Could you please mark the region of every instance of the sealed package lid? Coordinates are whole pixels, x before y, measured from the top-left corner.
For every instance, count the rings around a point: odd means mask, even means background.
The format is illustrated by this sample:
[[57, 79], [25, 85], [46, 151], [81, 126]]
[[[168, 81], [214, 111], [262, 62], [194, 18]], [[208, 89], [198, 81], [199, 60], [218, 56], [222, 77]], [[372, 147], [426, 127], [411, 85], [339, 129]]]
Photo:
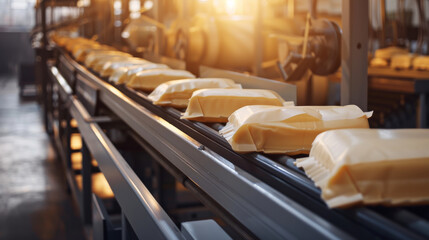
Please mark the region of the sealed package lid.
[[188, 104], [190, 98], [193, 92], [199, 89], [218, 88], [236, 88], [241, 89], [241, 85], [235, 83], [232, 79], [218, 78], [200, 78], [196, 79], [191, 79], [175, 80], [164, 83], [160, 85], [148, 96], [150, 100], [152, 100], [154, 104], [159, 105], [166, 105], [181, 108], [186, 108]]
[[308, 175], [322, 191], [322, 197], [330, 207], [341, 207], [359, 204], [378, 204], [391, 205], [429, 203], [429, 129], [400, 129], [396, 130], [378, 129], [342, 129], [327, 131], [318, 135], [313, 144], [308, 158], [298, 159], [296, 165], [303, 168]]
[[392, 47], [383, 48], [381, 49], [377, 49], [375, 52], [375, 56], [376, 58], [380, 58], [388, 60], [390, 60], [393, 55], [400, 54], [407, 54], [409, 53], [408, 49], [392, 46]]
[[417, 70], [424, 70], [429, 71], [429, 56], [419, 56], [415, 58], [414, 57], [413, 64], [413, 68]]
[[128, 58], [123, 60], [117, 61], [110, 61], [103, 64], [100, 74], [103, 77], [107, 77], [112, 75], [115, 69], [122, 67], [135, 65], [139, 65], [152, 64], [152, 63], [146, 60], [139, 58]]
[[162, 64], [151, 63], [149, 64], [141, 64], [128, 66], [119, 68], [114, 70], [113, 74], [109, 77], [109, 81], [111, 81], [117, 84], [122, 84], [126, 83], [130, 80], [132, 76], [139, 72], [147, 70], [156, 69], [168, 69], [170, 68], [166, 65]]
[[[282, 106], [286, 103], [278, 94], [270, 90], [258, 89], [202, 89], [194, 92], [191, 97], [187, 108], [182, 118], [196, 121], [207, 122], [226, 122], [231, 114], [239, 108], [250, 105], [265, 105]], [[290, 106], [294, 103], [288, 102]]]
[[240, 152], [245, 152], [256, 151], [270, 153], [282, 153], [295, 154], [308, 153], [314, 140], [318, 134], [326, 130], [344, 128], [369, 128], [368, 119], [372, 113], [365, 113], [358, 107], [354, 105], [342, 106], [286, 106], [282, 107], [272, 106], [261, 106], [255, 105], [241, 108], [234, 112], [229, 118], [227, 124], [220, 132], [230, 144], [233, 150]]
[[411, 67], [411, 64], [414, 57], [414, 54], [397, 54], [391, 57], [391, 68], [396, 69], [407, 69]]
[[127, 72], [125, 74], [121, 74], [117, 79], [115, 79], [116, 84], [124, 84], [128, 83], [131, 79], [133, 77], [138, 73], [143, 71], [157, 69], [169, 69], [169, 67], [167, 65], [163, 64], [158, 64], [155, 63], [151, 64], [139, 65], [131, 66], [129, 67]]
[[152, 91], [161, 84], [171, 80], [185, 79], [192, 78], [196, 78], [193, 74], [187, 71], [182, 70], [164, 69], [153, 69], [151, 70], [145, 70], [137, 73], [128, 81], [127, 86], [129, 87], [146, 91]]

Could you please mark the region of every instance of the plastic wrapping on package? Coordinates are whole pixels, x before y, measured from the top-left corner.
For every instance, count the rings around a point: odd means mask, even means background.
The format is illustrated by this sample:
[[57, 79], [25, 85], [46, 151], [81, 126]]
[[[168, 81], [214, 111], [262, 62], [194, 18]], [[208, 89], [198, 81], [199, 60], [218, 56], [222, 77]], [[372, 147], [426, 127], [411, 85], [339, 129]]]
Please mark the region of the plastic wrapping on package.
[[392, 46], [392, 47], [383, 48], [381, 49], [377, 49], [375, 52], [375, 58], [381, 58], [386, 60], [390, 60], [392, 56], [396, 55], [397, 54], [407, 54], [409, 53], [408, 49]]
[[152, 100], [154, 104], [158, 105], [169, 106], [180, 108], [186, 108], [191, 97], [193, 92], [200, 89], [217, 88], [230, 88], [241, 89], [241, 85], [235, 83], [232, 79], [218, 78], [199, 78], [197, 79], [191, 79], [175, 80], [164, 83], [160, 85], [148, 96], [150, 100]]
[[113, 51], [115, 50], [114, 48], [109, 46], [103, 45], [98, 45], [90, 47], [77, 49], [77, 50], [73, 52], [73, 57], [79, 62], [84, 62], [85, 59], [88, 54], [97, 52], [98, 53]]
[[125, 55], [118, 55], [114, 56], [111, 56], [99, 59], [94, 62], [93, 63], [92, 69], [96, 72], [100, 74], [102, 71], [103, 67], [106, 63], [113, 62], [121, 62], [130, 60], [135, 58]]
[[182, 70], [164, 69], [154, 69], [150, 70], [147, 70], [136, 73], [127, 83], [127, 86], [132, 88], [141, 90], [146, 91], [152, 91], [161, 84], [171, 80], [195, 78], [193, 74], [187, 71]]
[[387, 67], [388, 65], [388, 64], [387, 60], [386, 60], [382, 58], [372, 58], [370, 62], [370, 66], [375, 67]]
[[397, 54], [391, 57], [391, 63], [390, 67], [394, 69], [408, 69], [411, 67], [413, 58], [414, 58], [414, 54]]
[[359, 204], [373, 204], [396, 205], [424, 203], [429, 203], [429, 149], [429, 129], [400, 129], [396, 130], [378, 129], [343, 129], [327, 131], [318, 136], [313, 143], [309, 157], [297, 160], [296, 165], [303, 168], [308, 176], [322, 189], [322, 197], [330, 207], [342, 207]]
[[111, 76], [109, 77], [109, 81], [111, 81], [117, 84], [123, 84], [128, 82], [132, 77], [134, 75], [139, 72], [147, 70], [156, 69], [168, 69], [170, 68], [166, 65], [162, 64], [151, 63], [149, 64], [139, 65], [135, 65], [124, 67], [119, 68], [115, 70]]
[[269, 153], [284, 153], [293, 154], [308, 153], [314, 140], [318, 134], [326, 130], [342, 128], [369, 128], [368, 119], [372, 113], [365, 113], [358, 107], [354, 105], [346, 106], [286, 106], [282, 107], [270, 106], [247, 106], [239, 109], [230, 116], [227, 125], [220, 132], [230, 144], [233, 150], [240, 152], [248, 152], [255, 151]]
[[422, 70], [429, 71], [429, 56], [417, 56], [419, 57], [415, 57], [413, 61], [413, 68], [417, 70]]
[[112, 75], [114, 73], [115, 69], [122, 67], [137, 65], [139, 65], [154, 64], [146, 60], [139, 58], [130, 58], [128, 59], [127, 59], [119, 61], [110, 61], [103, 64], [100, 74], [103, 77], [108, 77]]
[[[202, 89], [194, 92], [191, 97], [186, 111], [182, 117], [183, 119], [187, 119], [204, 122], [226, 122], [231, 114], [239, 108], [250, 105], [265, 105], [282, 106], [286, 103], [278, 94], [270, 90], [258, 89]], [[294, 104], [289, 102], [286, 104]]]
[[103, 51], [97, 52], [99, 51], [93, 51], [95, 52], [88, 53], [86, 57], [85, 56], [84, 65], [88, 68], [93, 68], [96, 63], [101, 60], [106, 60], [107, 57], [107, 61], [111, 59], [112, 57], [123, 56], [132, 57], [131, 55], [123, 52], [117, 51]]

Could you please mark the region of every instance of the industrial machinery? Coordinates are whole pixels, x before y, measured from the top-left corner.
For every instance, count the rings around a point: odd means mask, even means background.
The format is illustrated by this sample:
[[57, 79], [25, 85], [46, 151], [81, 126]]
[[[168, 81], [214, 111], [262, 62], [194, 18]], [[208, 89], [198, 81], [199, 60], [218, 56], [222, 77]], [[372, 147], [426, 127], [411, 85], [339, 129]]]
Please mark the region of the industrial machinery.
[[[315, 1], [299, 11], [298, 1], [266, 0], [175, 0], [141, 1], [133, 0], [53, 1], [41, 0], [37, 7], [40, 39], [38, 47], [39, 90], [43, 102], [45, 126], [55, 145], [59, 158], [63, 163], [70, 189], [77, 202], [88, 233], [95, 239], [296, 239], [350, 239], [354, 238], [377, 239], [423, 239], [429, 237], [429, 217], [428, 206], [398, 207], [364, 206], [342, 209], [329, 209], [320, 197], [320, 190], [294, 163], [296, 156], [254, 153], [241, 154], [234, 151], [217, 131], [225, 125], [218, 123], [205, 124], [181, 119], [181, 110], [153, 105], [148, 99], [147, 93], [110, 82], [74, 59], [68, 52], [51, 41], [50, 32], [91, 38], [156, 63], [163, 63], [174, 69], [186, 69], [201, 77], [223, 77], [232, 79], [247, 88], [262, 88], [277, 91], [285, 100], [296, 101], [301, 95], [296, 86], [317, 75], [336, 77], [341, 64], [341, 104], [354, 103], [366, 111], [367, 93], [367, 69], [368, 4], [357, 0], [342, 1], [341, 29], [338, 24], [315, 14]], [[96, 192], [95, 181], [107, 184]], [[73, 144], [73, 137], [81, 140], [81, 144]], [[77, 167], [73, 168], [73, 162], [82, 163]], [[307, 96], [314, 93], [306, 90]]]

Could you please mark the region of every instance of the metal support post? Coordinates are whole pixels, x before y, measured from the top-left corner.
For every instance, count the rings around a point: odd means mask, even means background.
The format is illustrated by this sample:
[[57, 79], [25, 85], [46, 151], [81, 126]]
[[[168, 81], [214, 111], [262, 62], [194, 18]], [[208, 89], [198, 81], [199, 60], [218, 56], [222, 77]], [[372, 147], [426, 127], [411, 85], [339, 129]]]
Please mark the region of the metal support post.
[[263, 21], [264, 23], [263, 14], [263, 8], [264, 10], [263, 2], [262, 0], [258, 0], [256, 9], [257, 9], [257, 15], [255, 19], [254, 26], [254, 47], [253, 45], [255, 57], [254, 59], [253, 74], [256, 76], [260, 76], [262, 72], [262, 67], [264, 51], [263, 28]]
[[89, 224], [89, 226], [92, 222], [92, 197], [91, 199], [92, 191], [92, 181], [91, 177], [92, 173], [91, 170], [91, 166], [92, 158], [88, 148], [87, 145], [83, 139], [82, 140], [82, 150], [81, 148], [82, 156], [82, 196], [81, 200], [82, 202], [81, 207], [82, 205], [81, 213], [84, 223], [85, 224]]
[[171, 175], [163, 168], [162, 167], [158, 170], [160, 170], [159, 175], [159, 184], [161, 205], [167, 212], [173, 210], [178, 207], [177, 206], [177, 202], [175, 185], [176, 183], [175, 178]]
[[[154, 54], [157, 56], [161, 56], [163, 53], [163, 39], [164, 29], [158, 27], [156, 33], [155, 39], [153, 39], [155, 45]], [[162, 14], [163, 7], [164, 1], [158, 0], [154, 2], [153, 10], [154, 14], [154, 19], [158, 22], [163, 23]]]
[[426, 128], [428, 127], [427, 118], [427, 98], [426, 93], [420, 93], [419, 97], [418, 114], [418, 126], [416, 127], [422, 128]]
[[47, 68], [46, 70], [47, 56], [46, 50], [48, 43], [47, 37], [46, 14], [46, 0], [42, 0], [40, 4], [41, 17], [42, 33], [42, 49], [40, 53], [41, 53], [41, 84], [43, 108], [43, 120], [45, 128], [45, 129], [49, 134], [51, 128], [49, 125], [48, 117], [47, 100], [48, 100], [47, 93]]
[[344, 0], [342, 3], [342, 23], [343, 29], [342, 40], [342, 61], [341, 65], [342, 69], [341, 94], [341, 105], [354, 104], [358, 106], [365, 111], [367, 110], [368, 82], [368, 74], [367, 70], [368, 66], [367, 53], [368, 31], [368, 1], [352, 0]]
[[122, 212], [121, 216], [122, 228], [122, 235], [121, 239], [124, 240], [137, 240], [138, 238], [134, 232], [131, 225], [130, 224], [126, 216]]
[[72, 133], [71, 125], [70, 120], [71, 122], [71, 116], [69, 112], [67, 110], [64, 118], [66, 122], [66, 126], [64, 135], [65, 141], [65, 145], [66, 161], [66, 167], [69, 171], [72, 167], [71, 160], [72, 149], [71, 151], [71, 131]]

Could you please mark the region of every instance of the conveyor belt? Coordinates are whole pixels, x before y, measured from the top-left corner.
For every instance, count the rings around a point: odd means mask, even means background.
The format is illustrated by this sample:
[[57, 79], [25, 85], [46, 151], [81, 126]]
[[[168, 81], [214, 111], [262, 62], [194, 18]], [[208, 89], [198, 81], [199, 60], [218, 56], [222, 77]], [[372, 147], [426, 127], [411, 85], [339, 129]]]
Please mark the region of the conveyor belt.
[[[347, 209], [329, 209], [320, 198], [320, 191], [304, 173], [293, 165], [294, 159], [286, 156], [256, 154], [239, 154], [233, 151], [225, 140], [219, 135], [215, 129], [219, 125], [208, 125], [180, 119], [181, 112], [172, 108], [165, 108], [153, 105], [144, 93], [122, 86], [114, 86], [121, 92], [154, 114], [159, 116], [197, 141], [203, 145], [264, 182], [336, 226], [358, 238], [369, 238], [410, 239], [421, 239], [429, 237], [428, 206], [402, 208], [388, 207], [359, 207]], [[97, 77], [63, 53], [62, 61], [66, 61], [89, 80]]]
[[[152, 104], [145, 93], [121, 85], [116, 87], [126, 95], [146, 108], [164, 119], [196, 140], [225, 158], [229, 160], [239, 167], [264, 181], [274, 188], [328, 219], [334, 223], [355, 236], [368, 237], [370, 236], [366, 229], [371, 229], [381, 237], [396, 238], [420, 238], [412, 232], [404, 228], [375, 211], [364, 207], [347, 210], [329, 210], [320, 198], [320, 191], [313, 183], [310, 179], [306, 177], [304, 172], [293, 165], [294, 158], [286, 156], [269, 156], [257, 153], [245, 154], [240, 154], [233, 151], [227, 141], [214, 130], [204, 123], [194, 122], [184, 119], [180, 119], [181, 112], [173, 108], [166, 108], [158, 106]], [[428, 232], [429, 223], [421, 220], [419, 224], [412, 223], [408, 228], [429, 237]], [[395, 208], [384, 208], [382, 210], [393, 209], [387, 212], [406, 211], [406, 210]], [[276, 158], [290, 163], [283, 165], [277, 163]], [[407, 213], [413, 216], [414, 221], [419, 220], [417, 216]], [[365, 227], [364, 229], [358, 227], [354, 224], [359, 224]], [[403, 221], [397, 219], [399, 223], [403, 224], [408, 221]]]

